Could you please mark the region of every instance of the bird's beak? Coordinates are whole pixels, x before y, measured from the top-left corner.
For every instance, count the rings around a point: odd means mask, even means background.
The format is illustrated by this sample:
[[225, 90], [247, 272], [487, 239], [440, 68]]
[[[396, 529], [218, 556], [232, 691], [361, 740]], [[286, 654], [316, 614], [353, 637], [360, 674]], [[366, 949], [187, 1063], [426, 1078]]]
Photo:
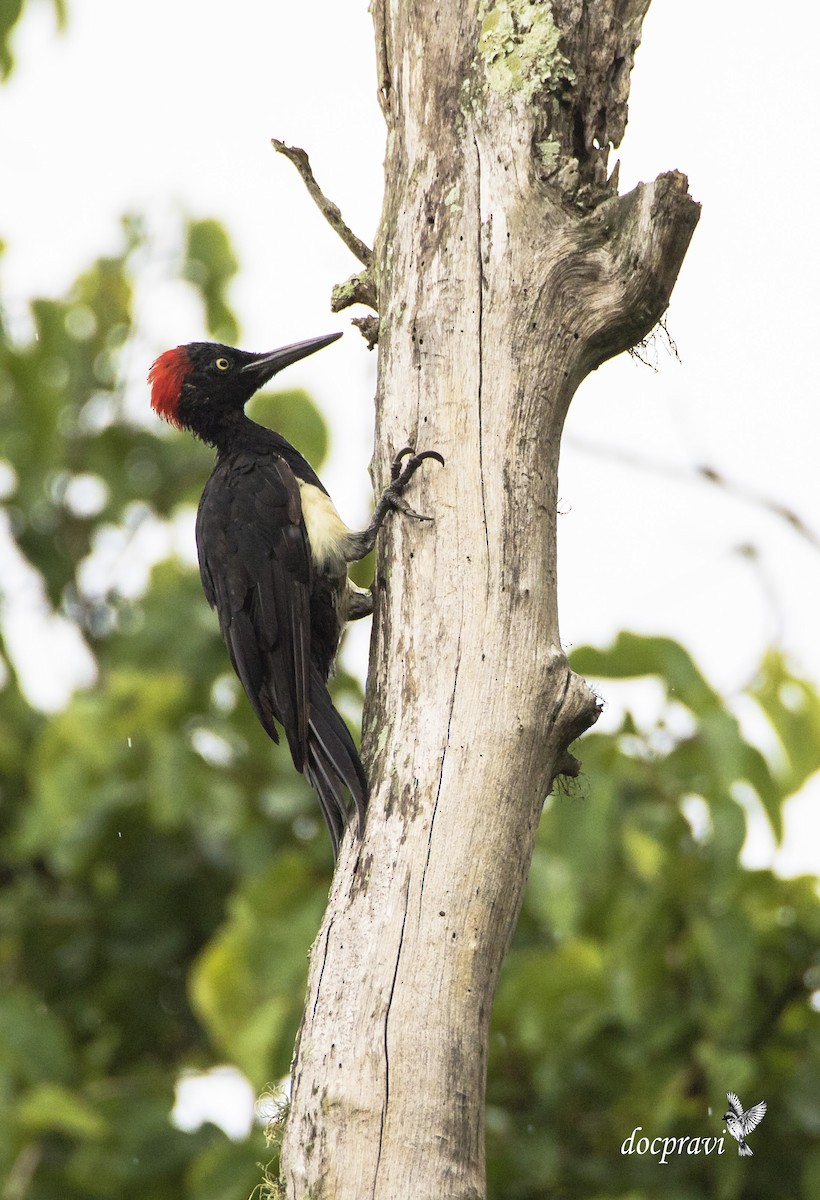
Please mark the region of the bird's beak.
[[343, 335], [337, 332], [294, 343], [271, 352], [257, 355], [240, 369], [253, 377], [258, 388], [278, 372], [293, 363], [310, 355], [337, 340]]

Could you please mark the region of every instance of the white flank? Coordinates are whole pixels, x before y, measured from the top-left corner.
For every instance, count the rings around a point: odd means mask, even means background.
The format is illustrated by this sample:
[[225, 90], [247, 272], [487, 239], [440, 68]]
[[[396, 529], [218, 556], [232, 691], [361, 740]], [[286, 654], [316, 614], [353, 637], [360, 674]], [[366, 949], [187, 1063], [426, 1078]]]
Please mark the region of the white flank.
[[314, 563], [320, 569], [330, 564], [342, 568], [346, 563], [345, 552], [349, 530], [342, 520], [329, 497], [314, 485], [299, 480], [302, 508]]

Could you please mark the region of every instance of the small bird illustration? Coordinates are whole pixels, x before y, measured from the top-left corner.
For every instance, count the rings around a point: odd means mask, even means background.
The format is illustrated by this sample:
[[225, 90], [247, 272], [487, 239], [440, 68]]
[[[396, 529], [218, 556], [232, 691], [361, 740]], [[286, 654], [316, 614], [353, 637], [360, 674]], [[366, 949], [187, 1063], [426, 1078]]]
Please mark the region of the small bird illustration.
[[727, 1092], [727, 1098], [730, 1110], [723, 1114], [723, 1119], [726, 1123], [728, 1131], [738, 1142], [738, 1152], [740, 1156], [751, 1156], [753, 1152], [744, 1139], [762, 1121], [767, 1109], [766, 1101], [759, 1102], [745, 1112], [737, 1095], [732, 1092]]
[[351, 795], [362, 831], [367, 793], [365, 774], [350, 732], [332, 702], [326, 685], [346, 622], [372, 613], [372, 596], [350, 583], [346, 567], [369, 553], [387, 513], [394, 509], [419, 520], [432, 520], [412, 510], [401, 496], [424, 459], [444, 460], [437, 452], [402, 450], [393, 461], [392, 481], [380, 497], [368, 528], [357, 532], [345, 526], [319, 478], [304, 457], [279, 434], [252, 421], [243, 410], [248, 399], [281, 369], [334, 342], [340, 333], [304, 340], [268, 353], [251, 353], [220, 344], [192, 343], [166, 351], [153, 363], [149, 375], [152, 408], [170, 424], [187, 430], [216, 449], [216, 462], [197, 507], [196, 538], [202, 583], [207, 601], [217, 611], [221, 633], [233, 666], [264, 730], [278, 744], [277, 721], [283, 728], [296, 769], [304, 773], [317, 794], [336, 854], [348, 819], [346, 796]]

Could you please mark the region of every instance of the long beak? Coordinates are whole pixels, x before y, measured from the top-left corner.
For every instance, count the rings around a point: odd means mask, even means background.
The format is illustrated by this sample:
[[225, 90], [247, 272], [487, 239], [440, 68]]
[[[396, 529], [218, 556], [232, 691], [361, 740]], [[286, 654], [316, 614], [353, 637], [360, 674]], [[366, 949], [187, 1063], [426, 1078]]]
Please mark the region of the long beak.
[[269, 353], [260, 354], [240, 369], [252, 375], [260, 386], [281, 370], [299, 360], [310, 355], [337, 340], [343, 335], [339, 332], [312, 338], [286, 346]]

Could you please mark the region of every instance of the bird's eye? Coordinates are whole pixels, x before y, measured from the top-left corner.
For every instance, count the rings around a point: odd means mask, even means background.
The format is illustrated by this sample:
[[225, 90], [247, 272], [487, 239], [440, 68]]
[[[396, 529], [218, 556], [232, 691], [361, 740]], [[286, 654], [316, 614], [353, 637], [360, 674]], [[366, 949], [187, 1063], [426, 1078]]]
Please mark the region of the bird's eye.
[[230, 361], [224, 357], [220, 357], [215, 360], [215, 364], [216, 368], [220, 371], [228, 371], [230, 368]]

